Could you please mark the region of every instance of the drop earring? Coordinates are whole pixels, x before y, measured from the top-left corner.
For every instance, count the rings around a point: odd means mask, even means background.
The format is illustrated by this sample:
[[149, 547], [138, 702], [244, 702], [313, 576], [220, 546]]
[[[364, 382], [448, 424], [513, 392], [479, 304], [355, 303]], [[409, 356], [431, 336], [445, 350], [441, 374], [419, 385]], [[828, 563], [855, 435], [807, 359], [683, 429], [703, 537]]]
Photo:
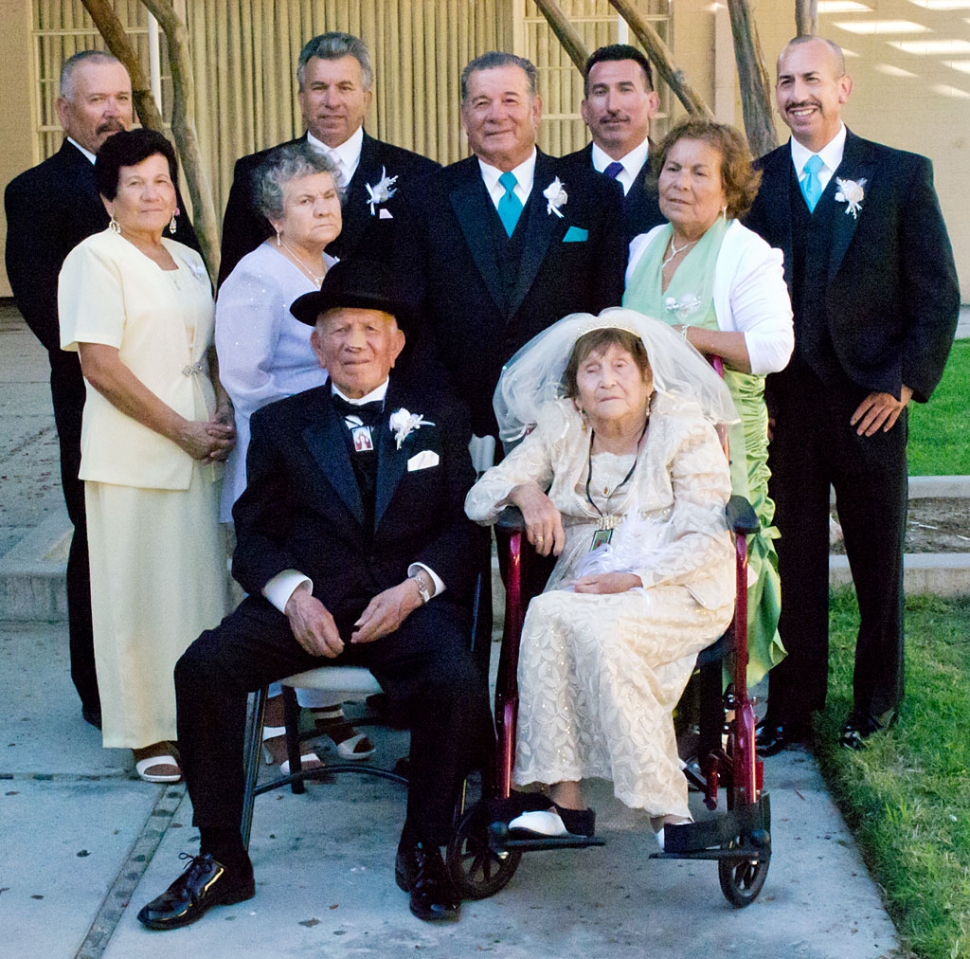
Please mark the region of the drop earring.
[[110, 218], [109, 225], [109, 229], [114, 233], [120, 235], [121, 231], [120, 225], [112, 213]]
[[176, 219], [180, 212], [179, 208], [176, 207], [171, 220], [168, 228], [170, 233], [171, 234], [175, 234], [177, 230], [177, 221]]

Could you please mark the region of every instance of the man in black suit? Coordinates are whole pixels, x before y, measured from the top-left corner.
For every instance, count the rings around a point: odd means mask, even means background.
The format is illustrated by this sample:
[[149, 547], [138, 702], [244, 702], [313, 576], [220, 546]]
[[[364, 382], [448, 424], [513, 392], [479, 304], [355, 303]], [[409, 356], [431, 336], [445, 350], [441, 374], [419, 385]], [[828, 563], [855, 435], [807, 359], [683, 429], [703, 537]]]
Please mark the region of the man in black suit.
[[411, 912], [425, 920], [457, 918], [460, 903], [446, 874], [439, 847], [449, 841], [455, 804], [463, 777], [492, 736], [486, 686], [469, 650], [471, 594], [477, 565], [467, 562], [475, 529], [465, 516], [462, 503], [474, 477], [468, 452], [469, 431], [461, 407], [436, 383], [388, 376], [405, 340], [394, 319], [404, 311], [386, 266], [350, 259], [331, 268], [320, 291], [304, 295], [290, 308], [298, 320], [316, 326], [310, 342], [331, 378], [326, 385], [267, 406], [253, 416], [247, 487], [234, 509], [237, 542], [232, 573], [250, 595], [218, 628], [203, 633], [177, 664], [175, 677], [182, 766], [201, 836], [201, 853], [166, 893], [143, 908], [138, 919], [153, 929], [175, 928], [196, 921], [210, 906], [241, 901], [254, 895], [253, 872], [239, 835], [244, 787], [243, 748], [247, 693], [283, 677], [332, 662], [370, 667], [387, 695], [390, 712], [411, 728], [411, 767], [406, 820], [396, 860], [397, 883], [410, 894]]
[[747, 224], [784, 252], [786, 275], [794, 309], [795, 351], [787, 370], [767, 377], [767, 400], [775, 423], [770, 458], [779, 539], [779, 566], [784, 595], [779, 629], [789, 656], [771, 671], [767, 715], [759, 731], [759, 747], [766, 756], [808, 736], [811, 711], [823, 708], [827, 689], [828, 623], [829, 486], [833, 485], [861, 614], [854, 675], [854, 708], [842, 730], [842, 745], [859, 749], [870, 735], [894, 722], [903, 694], [903, 547], [908, 491], [906, 455], [908, 401], [927, 401], [942, 374], [955, 331], [960, 301], [952, 252], [926, 158], [863, 140], [845, 129], [840, 113], [853, 88], [839, 47], [818, 37], [801, 37], [789, 43], [779, 56], [775, 103], [792, 134], [791, 141], [760, 159], [764, 180]]
[[622, 194], [618, 185], [594, 171], [547, 156], [535, 148], [541, 113], [534, 65], [511, 54], [492, 52], [473, 60], [463, 71], [461, 118], [473, 155], [409, 187], [395, 213], [403, 223], [397, 251], [401, 274], [414, 289], [437, 343], [438, 353], [471, 407], [473, 433], [483, 436], [496, 434], [492, 397], [503, 363], [531, 338], [563, 316], [578, 311], [596, 312], [621, 303], [626, 254], [622, 217]]
[[[7, 224], [6, 269], [16, 303], [30, 329], [47, 349], [51, 368], [50, 384], [60, 452], [62, 488], [74, 531], [67, 568], [67, 588], [72, 678], [81, 699], [83, 718], [100, 728], [100, 706], [95, 667], [91, 618], [90, 583], [83, 483], [78, 477], [81, 453], [80, 439], [85, 390], [77, 353], [61, 352], [57, 302], [58, 277], [65, 257], [80, 241], [107, 228], [109, 218], [95, 185], [94, 162], [99, 149], [109, 136], [132, 125], [132, 94], [129, 74], [116, 58], [101, 51], [82, 51], [69, 58], [62, 67], [56, 110], [66, 137], [58, 153], [10, 181], [4, 194]], [[196, 238], [187, 217], [180, 217], [175, 238], [198, 249]]]
[[584, 98], [581, 105], [581, 114], [591, 133], [592, 144], [563, 158], [612, 177], [622, 185], [625, 194], [624, 207], [627, 241], [665, 221], [659, 209], [656, 185], [649, 183], [651, 144], [649, 137], [651, 119], [660, 107], [659, 98], [654, 89], [651, 64], [643, 53], [628, 44], [612, 44], [598, 49], [587, 59], [584, 72]]
[[[327, 253], [344, 260], [359, 247], [366, 231], [370, 243], [391, 244], [392, 218], [385, 201], [405, 184], [440, 168], [437, 163], [415, 153], [372, 138], [362, 128], [372, 97], [373, 71], [367, 47], [361, 39], [345, 33], [333, 32], [314, 37], [304, 47], [297, 62], [298, 98], [307, 131], [301, 139], [328, 155], [337, 163], [344, 192], [343, 225], [340, 235], [325, 249]], [[274, 233], [267, 220], [258, 212], [254, 200], [254, 178], [257, 168], [271, 150], [266, 150], [238, 159], [224, 218], [219, 279], [220, 286], [241, 258]], [[374, 248], [363, 251], [368, 258], [376, 258]]]

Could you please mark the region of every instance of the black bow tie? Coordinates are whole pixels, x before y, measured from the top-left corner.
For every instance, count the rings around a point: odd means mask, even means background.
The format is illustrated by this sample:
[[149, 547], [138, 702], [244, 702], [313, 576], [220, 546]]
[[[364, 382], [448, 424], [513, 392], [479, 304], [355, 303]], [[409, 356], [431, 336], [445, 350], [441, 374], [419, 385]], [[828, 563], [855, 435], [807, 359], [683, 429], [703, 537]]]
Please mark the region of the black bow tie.
[[348, 401], [334, 392], [331, 397], [334, 408], [342, 418], [353, 416], [358, 417], [364, 425], [372, 426], [380, 417], [384, 406], [383, 400], [373, 401], [361, 404], [354, 404]]

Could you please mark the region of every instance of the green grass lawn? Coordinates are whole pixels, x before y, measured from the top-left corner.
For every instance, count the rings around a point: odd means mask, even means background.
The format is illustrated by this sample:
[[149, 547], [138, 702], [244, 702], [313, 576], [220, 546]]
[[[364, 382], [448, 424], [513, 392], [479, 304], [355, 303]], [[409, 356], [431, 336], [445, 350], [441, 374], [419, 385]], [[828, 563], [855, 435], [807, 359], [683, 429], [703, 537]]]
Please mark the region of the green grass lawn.
[[932, 597], [912, 597], [906, 603], [906, 695], [897, 727], [872, 739], [866, 750], [856, 753], [837, 746], [838, 732], [851, 706], [851, 680], [858, 613], [853, 592], [847, 588], [836, 593], [831, 604], [830, 690], [828, 704], [818, 723], [818, 755], [822, 772], [848, 820], [873, 875], [885, 891], [888, 908], [906, 944], [922, 959], [965, 959], [970, 956], [970, 599], [948, 600]]
[[908, 446], [909, 475], [970, 475], [970, 364], [970, 340], [960, 340], [954, 344], [941, 382], [927, 404], [910, 403], [910, 434]]

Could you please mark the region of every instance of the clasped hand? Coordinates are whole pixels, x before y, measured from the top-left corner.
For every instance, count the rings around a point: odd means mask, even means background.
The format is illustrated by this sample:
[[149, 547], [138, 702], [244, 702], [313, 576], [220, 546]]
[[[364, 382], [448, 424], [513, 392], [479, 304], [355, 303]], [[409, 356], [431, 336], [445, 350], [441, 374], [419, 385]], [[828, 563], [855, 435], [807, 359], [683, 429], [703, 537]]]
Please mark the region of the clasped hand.
[[[294, 638], [309, 655], [336, 658], [344, 651], [345, 645], [339, 634], [333, 617], [323, 604], [306, 589], [296, 588], [284, 608]], [[374, 596], [358, 620], [354, 624], [356, 628], [350, 639], [351, 644], [362, 644], [377, 640], [396, 631], [408, 616], [422, 603], [416, 583], [409, 578], [401, 583]]]
[[565, 540], [561, 514], [546, 493], [533, 481], [513, 487], [508, 495], [507, 500], [519, 508], [526, 524], [526, 535], [528, 541], [541, 556], [561, 555]]
[[178, 443], [180, 447], [194, 459], [208, 462], [223, 461], [228, 457], [236, 442], [236, 436], [231, 407], [227, 410], [219, 408], [208, 421], [198, 421], [186, 420], [180, 432]]

